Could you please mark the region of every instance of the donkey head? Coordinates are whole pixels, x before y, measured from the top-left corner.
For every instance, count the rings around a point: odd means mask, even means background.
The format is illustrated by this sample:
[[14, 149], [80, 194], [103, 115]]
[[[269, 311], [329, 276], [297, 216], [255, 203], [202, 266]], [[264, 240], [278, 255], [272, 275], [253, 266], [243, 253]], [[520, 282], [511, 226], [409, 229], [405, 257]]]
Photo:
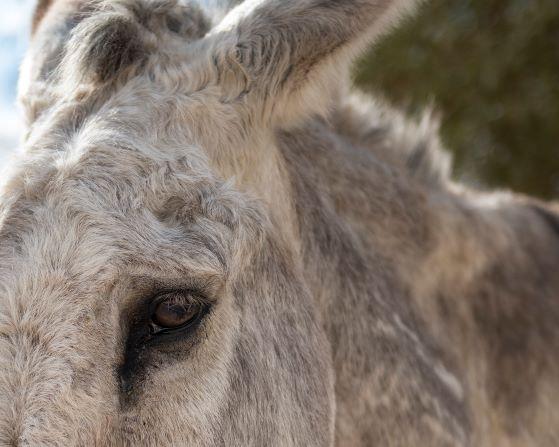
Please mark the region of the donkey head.
[[20, 94], [28, 122], [24, 155], [4, 182], [0, 206], [0, 444], [18, 445], [329, 445], [333, 438], [334, 393], [330, 349], [322, 328], [322, 317], [302, 273], [291, 191], [273, 142], [275, 129], [293, 125], [306, 115], [325, 111], [334, 96], [351, 58], [412, 3], [406, 0], [248, 0], [232, 9], [224, 2], [181, 2], [173, 0], [42, 1], [36, 14], [33, 42], [22, 71]]

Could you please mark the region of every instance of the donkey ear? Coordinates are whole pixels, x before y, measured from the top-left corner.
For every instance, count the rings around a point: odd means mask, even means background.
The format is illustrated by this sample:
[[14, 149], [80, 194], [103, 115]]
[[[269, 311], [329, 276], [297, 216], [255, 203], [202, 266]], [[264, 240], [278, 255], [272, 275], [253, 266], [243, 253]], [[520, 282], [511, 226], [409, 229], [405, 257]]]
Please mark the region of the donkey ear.
[[31, 29], [32, 36], [34, 36], [41, 25], [51, 17], [55, 20], [62, 19], [66, 19], [68, 15], [79, 12], [82, 9], [87, 7], [87, 0], [37, 0], [32, 18]]
[[388, 29], [404, 14], [409, 12], [417, 2], [413, 0], [246, 0], [242, 4], [232, 10], [214, 30], [214, 35], [225, 36], [223, 58], [224, 66], [231, 65], [232, 59], [241, 69], [242, 73], [249, 78], [251, 100], [272, 113], [281, 112], [286, 106], [296, 104], [298, 109], [314, 111], [323, 101], [325, 89], [340, 81], [340, 75], [345, 73], [354, 57], [372, 41]]
[[47, 91], [51, 82], [58, 72], [64, 55], [64, 49], [72, 31], [83, 18], [91, 7], [93, 1], [85, 0], [37, 0], [36, 8], [34, 12], [32, 24], [32, 37], [28, 51], [20, 71], [19, 86], [19, 96], [29, 123], [33, 122], [42, 112], [48, 103], [50, 95]]
[[23, 75], [31, 81], [38, 80], [46, 80], [58, 67], [64, 52], [64, 47], [69, 38], [72, 31], [88, 13], [93, 2], [85, 0], [38, 0], [32, 19], [32, 41], [25, 66]]
[[54, 0], [38, 0], [33, 14], [32, 23], [32, 34], [34, 34], [39, 25], [52, 5]]
[[97, 15], [91, 19], [87, 19], [77, 27], [66, 49], [69, 60], [64, 64], [73, 75], [77, 75], [81, 80], [88, 79], [94, 82], [103, 83], [117, 77], [129, 67], [142, 61], [145, 53], [138, 24], [130, 18], [117, 13], [110, 12]]

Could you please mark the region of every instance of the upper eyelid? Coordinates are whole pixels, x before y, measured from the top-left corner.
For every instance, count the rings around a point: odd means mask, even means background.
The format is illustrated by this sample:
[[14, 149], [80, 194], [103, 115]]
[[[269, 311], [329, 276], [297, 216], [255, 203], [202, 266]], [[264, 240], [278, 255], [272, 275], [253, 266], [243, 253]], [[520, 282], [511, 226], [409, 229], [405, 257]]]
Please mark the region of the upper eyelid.
[[188, 289], [173, 289], [167, 290], [167, 289], [154, 294], [152, 300], [151, 298], [150, 310], [154, 310], [157, 305], [163, 301], [170, 295], [176, 294], [180, 295], [182, 294], [192, 296], [196, 298], [197, 302], [205, 306], [212, 305], [213, 301], [209, 299], [204, 295], [202, 291], [198, 290]]
[[158, 296], [164, 293], [175, 292], [190, 291], [203, 297], [204, 301], [211, 305], [218, 301], [224, 292], [225, 288], [225, 280], [219, 275], [210, 275], [202, 278], [193, 276], [161, 278], [161, 276], [147, 275], [143, 274], [139, 275], [135, 274], [123, 274], [115, 287], [113, 291], [113, 298], [116, 302], [121, 314], [129, 313], [146, 301], [151, 302]]

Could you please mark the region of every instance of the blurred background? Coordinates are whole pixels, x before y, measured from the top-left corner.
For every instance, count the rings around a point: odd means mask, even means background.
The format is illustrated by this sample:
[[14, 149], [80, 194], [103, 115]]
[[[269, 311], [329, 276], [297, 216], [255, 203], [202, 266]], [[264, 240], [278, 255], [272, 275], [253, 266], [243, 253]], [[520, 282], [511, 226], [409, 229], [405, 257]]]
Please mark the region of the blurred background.
[[[486, 188], [507, 188], [546, 198], [559, 198], [559, 0], [430, 0], [421, 10], [420, 14], [409, 20], [360, 61], [355, 72], [356, 85], [383, 98], [388, 102], [403, 109], [411, 116], [417, 116], [427, 107], [435, 108], [442, 120], [441, 135], [446, 146], [454, 155], [456, 177]], [[2, 0], [2, 13], [0, 17], [0, 167], [6, 163], [6, 156], [17, 147], [18, 136], [21, 130], [14, 102], [18, 66], [27, 44], [28, 26], [34, 0]]]
[[509, 188], [545, 198], [559, 198], [559, 0], [429, 0], [418, 15], [386, 39], [362, 60], [356, 76], [357, 84], [364, 89], [381, 95], [391, 103], [404, 108], [411, 115], [417, 114], [427, 106], [433, 106], [442, 118], [442, 137], [446, 146], [454, 155], [455, 176], [491, 188]]
[[15, 106], [16, 92], [16, 86], [18, 75], [18, 68], [27, 46], [29, 32], [30, 20], [35, 0], [2, 0], [2, 10], [0, 16], [0, 169], [7, 161], [9, 153], [17, 148], [21, 127], [20, 115]]

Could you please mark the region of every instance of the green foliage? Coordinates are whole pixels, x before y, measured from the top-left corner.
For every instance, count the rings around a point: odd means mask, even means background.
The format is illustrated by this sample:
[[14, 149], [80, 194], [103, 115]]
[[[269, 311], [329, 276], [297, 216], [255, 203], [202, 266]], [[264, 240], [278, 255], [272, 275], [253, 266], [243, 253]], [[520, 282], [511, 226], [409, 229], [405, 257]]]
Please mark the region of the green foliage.
[[382, 42], [360, 64], [356, 79], [359, 86], [372, 91], [414, 114], [431, 105], [442, 115], [442, 139], [455, 156], [456, 176], [477, 180], [490, 187], [505, 187], [546, 198], [559, 196], [559, 0], [433, 0], [421, 9], [421, 13]]

